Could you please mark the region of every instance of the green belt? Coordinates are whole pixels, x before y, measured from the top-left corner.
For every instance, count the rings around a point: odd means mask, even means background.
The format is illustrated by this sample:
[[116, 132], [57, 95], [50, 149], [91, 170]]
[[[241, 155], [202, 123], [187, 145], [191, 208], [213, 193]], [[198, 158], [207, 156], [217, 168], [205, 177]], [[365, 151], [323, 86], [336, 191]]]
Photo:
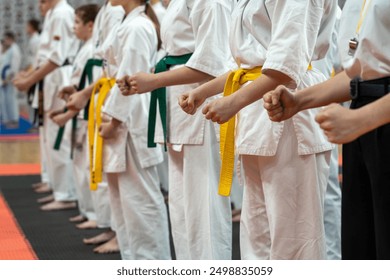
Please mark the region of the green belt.
[[[83, 70], [80, 80], [78, 88], [78, 90], [83, 90], [85, 87], [88, 78], [88, 83], [91, 84], [93, 83], [93, 67], [97, 66], [98, 67], [102, 67], [103, 63], [103, 60], [95, 59], [89, 59], [86, 64]], [[55, 141], [54, 148], [55, 150], [59, 150], [61, 145], [65, 128], [65, 126], [61, 126], [63, 127], [60, 127]], [[74, 142], [75, 131], [77, 127], [77, 116], [72, 119], [72, 147]], [[84, 119], [87, 120], [88, 118], [88, 110], [84, 110]], [[73, 146], [71, 149], [71, 158], [73, 154]], [[88, 103], [86, 108], [90, 107], [89, 106], [89, 101]], [[68, 110], [66, 109], [63, 111], [65, 112]]]
[[[93, 67], [102, 67], [103, 65], [103, 60], [99, 59], [89, 59], [87, 62], [82, 74], [79, 85], [79, 90], [81, 90], [85, 88], [86, 80], [88, 77], [88, 81], [90, 85], [93, 83]], [[89, 100], [84, 111], [84, 120], [88, 120]]]
[[[161, 122], [162, 120], [162, 125], [164, 137], [164, 147], [166, 152], [167, 148], [166, 144], [167, 142], [167, 115], [166, 92], [166, 88], [164, 87], [152, 91], [149, 111], [148, 126], [148, 147], [156, 147], [156, 144], [154, 140], [156, 123], [157, 115], [157, 106], [159, 107]], [[170, 67], [176, 65], [181, 65], [185, 64], [189, 60], [192, 55], [192, 53], [179, 56], [167, 56], [160, 60], [157, 64], [155, 70], [155, 74], [169, 70]]]

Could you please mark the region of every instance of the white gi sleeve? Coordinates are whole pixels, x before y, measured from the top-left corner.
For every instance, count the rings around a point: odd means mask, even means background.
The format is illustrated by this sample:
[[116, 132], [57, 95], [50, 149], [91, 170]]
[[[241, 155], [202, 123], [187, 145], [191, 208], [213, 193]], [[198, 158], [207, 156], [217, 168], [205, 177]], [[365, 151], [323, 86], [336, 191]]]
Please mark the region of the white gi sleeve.
[[195, 40], [195, 50], [191, 58], [186, 64], [186, 66], [200, 71], [216, 77], [225, 73], [230, 70], [227, 62], [231, 60], [231, 55], [228, 38], [230, 21], [231, 21], [231, 12], [232, 6], [230, 1], [217, 0], [215, 1], [195, 1], [190, 15], [190, 19], [193, 29]]
[[[131, 34], [129, 34], [126, 44], [123, 48], [123, 51], [121, 55], [121, 63], [118, 69], [117, 78], [121, 78], [125, 75], [131, 75], [141, 71], [146, 72], [151, 72], [150, 67], [151, 61], [150, 54], [154, 52], [151, 48], [157, 48], [157, 37], [156, 40], [156, 44], [153, 45], [150, 41], [151, 36], [150, 31], [145, 28], [137, 28], [137, 26], [132, 26]], [[148, 111], [148, 100], [149, 96], [145, 94], [141, 95], [123, 96], [117, 86], [112, 89], [111, 94], [104, 107], [104, 112], [109, 115], [123, 122], [124, 122], [131, 116], [141, 116], [145, 110]]]
[[51, 48], [47, 59], [59, 66], [62, 66], [65, 62], [69, 55], [72, 43], [76, 43], [76, 41], [70, 41], [74, 36], [72, 28], [73, 25], [69, 22], [74, 20], [73, 19], [69, 19], [67, 14], [62, 14], [58, 13], [52, 20], [52, 24], [50, 27], [50, 34], [52, 43], [50, 44]]
[[283, 73], [291, 78], [297, 86], [300, 82], [302, 74], [306, 72], [314, 51], [323, 13], [323, 0], [304, 1], [300, 0], [291, 0], [287, 1], [281, 0], [266, 0], [265, 3], [272, 25], [272, 37], [269, 45], [265, 62], [263, 66], [263, 74], [268, 69], [276, 70]]

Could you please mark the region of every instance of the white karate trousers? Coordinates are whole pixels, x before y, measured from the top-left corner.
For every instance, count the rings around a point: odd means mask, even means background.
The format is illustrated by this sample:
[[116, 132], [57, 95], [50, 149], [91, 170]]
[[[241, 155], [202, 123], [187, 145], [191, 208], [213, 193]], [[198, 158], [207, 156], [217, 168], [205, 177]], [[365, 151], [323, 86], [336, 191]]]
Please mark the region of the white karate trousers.
[[[88, 137], [84, 137], [84, 143], [82, 145], [74, 147], [73, 156], [74, 169], [74, 173], [76, 181], [76, 191], [78, 199], [78, 207], [81, 215], [92, 221], [96, 221], [96, 215], [94, 205], [92, 199], [92, 195], [90, 190], [89, 173], [89, 167], [88, 144], [85, 139]], [[87, 129], [87, 122], [78, 119], [79, 126], [76, 133], [85, 133]]]
[[167, 211], [163, 196], [160, 190], [159, 179], [156, 166], [146, 168], [142, 168], [135, 154], [135, 149], [129, 136], [126, 149], [126, 171], [121, 173], [107, 173], [111, 206], [114, 223], [122, 258], [130, 260], [164, 260], [171, 259], [169, 240], [168, 218]]
[[338, 147], [335, 147], [332, 151], [330, 165], [330, 170], [329, 179], [326, 191], [325, 199], [324, 218], [326, 239], [327, 249], [327, 258], [330, 260], [341, 260], [341, 190], [338, 178]]
[[178, 152], [169, 146], [169, 205], [172, 233], [175, 249], [177, 259], [182, 260], [195, 259], [193, 260], [219, 259], [224, 260], [231, 259], [232, 253], [232, 227], [230, 198], [218, 195], [218, 187], [220, 167], [219, 144], [216, 139], [214, 126], [211, 122], [207, 122], [205, 129], [204, 141], [203, 145], [183, 145], [182, 150]]
[[91, 191], [92, 201], [95, 211], [96, 216], [96, 220], [98, 228], [110, 228], [114, 229], [111, 212], [112, 212], [110, 202], [108, 186], [106, 174], [103, 174], [103, 182], [99, 183], [97, 190]]
[[39, 127], [39, 136], [40, 152], [41, 172], [41, 182], [43, 183], [47, 183], [50, 188], [49, 175], [47, 169], [47, 160], [45, 144], [44, 138], [44, 132], [43, 127]]
[[65, 127], [64, 135], [62, 140], [60, 149], [58, 151], [53, 149], [59, 128], [60, 127], [49, 118], [46, 111], [44, 114], [44, 125], [43, 127], [44, 145], [47, 161], [47, 169], [49, 177], [49, 181], [54, 197], [56, 201], [72, 201], [76, 200], [75, 181], [73, 175], [73, 163], [70, 156], [71, 138], [71, 122], [68, 122]]
[[291, 119], [290, 120], [285, 122], [283, 133], [278, 146], [277, 155], [269, 157], [249, 155], [242, 155], [241, 158], [244, 177], [244, 192], [240, 231], [241, 258], [245, 260], [252, 259], [326, 259], [326, 251], [324, 221], [324, 201], [329, 172], [330, 151], [312, 155], [299, 156], [297, 150], [297, 140]]

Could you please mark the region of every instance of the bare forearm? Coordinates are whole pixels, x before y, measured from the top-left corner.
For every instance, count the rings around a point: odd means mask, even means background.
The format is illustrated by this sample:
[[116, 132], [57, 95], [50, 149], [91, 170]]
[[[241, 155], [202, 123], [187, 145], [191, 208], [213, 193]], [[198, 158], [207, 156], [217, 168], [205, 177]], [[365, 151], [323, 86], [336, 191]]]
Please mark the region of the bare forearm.
[[328, 105], [332, 103], [339, 103], [344, 102], [350, 100], [350, 79], [344, 71], [335, 76], [335, 77], [324, 82], [308, 88], [298, 91], [295, 95], [298, 101], [299, 111], [307, 109], [315, 108]]
[[262, 75], [257, 79], [247, 86], [241, 88], [241, 89], [234, 93], [236, 102], [238, 102], [240, 108], [243, 108], [262, 98], [268, 92], [275, 89], [279, 85], [285, 85], [291, 82], [290, 78], [282, 73], [277, 71], [267, 71], [267, 73]]
[[71, 110], [67, 110], [65, 114], [65, 116], [69, 119], [70, 119], [78, 115], [79, 111]]
[[176, 69], [164, 72], [159, 73], [155, 75], [155, 84], [156, 88], [178, 85], [190, 84], [194, 83], [203, 82], [213, 79], [214, 77], [210, 75], [200, 71], [185, 66]]
[[35, 70], [30, 74], [30, 79], [35, 83], [39, 82], [41, 80], [50, 73], [52, 72], [59, 67], [58, 65], [50, 61], [47, 62], [47, 63]]
[[223, 92], [226, 81], [230, 72], [225, 73], [225, 74], [213, 79], [206, 83], [200, 86], [193, 90], [193, 93], [198, 94], [199, 94], [204, 98], [206, 99], [213, 96]]
[[95, 85], [93, 84], [92, 84], [88, 86], [82, 90], [82, 93], [85, 97], [89, 97], [90, 99], [91, 96]]

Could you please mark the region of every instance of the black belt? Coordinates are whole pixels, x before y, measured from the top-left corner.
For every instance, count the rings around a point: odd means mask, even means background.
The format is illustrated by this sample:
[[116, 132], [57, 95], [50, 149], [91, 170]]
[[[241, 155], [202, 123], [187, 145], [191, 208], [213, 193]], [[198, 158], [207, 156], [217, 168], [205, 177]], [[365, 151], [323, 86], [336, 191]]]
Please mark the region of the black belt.
[[39, 82], [35, 84], [29, 89], [28, 94], [28, 100], [30, 105], [32, 104], [34, 93], [37, 86], [38, 86], [38, 109], [34, 109], [34, 117], [33, 124], [39, 123], [38, 124], [39, 126], [43, 126], [44, 120], [44, 96], [43, 94], [44, 80], [40, 80]]
[[384, 78], [364, 81], [359, 78], [354, 78], [350, 83], [350, 93], [352, 100], [356, 100], [360, 97], [365, 97], [378, 98], [382, 97], [388, 93], [390, 92], [390, 77], [386, 77]]

